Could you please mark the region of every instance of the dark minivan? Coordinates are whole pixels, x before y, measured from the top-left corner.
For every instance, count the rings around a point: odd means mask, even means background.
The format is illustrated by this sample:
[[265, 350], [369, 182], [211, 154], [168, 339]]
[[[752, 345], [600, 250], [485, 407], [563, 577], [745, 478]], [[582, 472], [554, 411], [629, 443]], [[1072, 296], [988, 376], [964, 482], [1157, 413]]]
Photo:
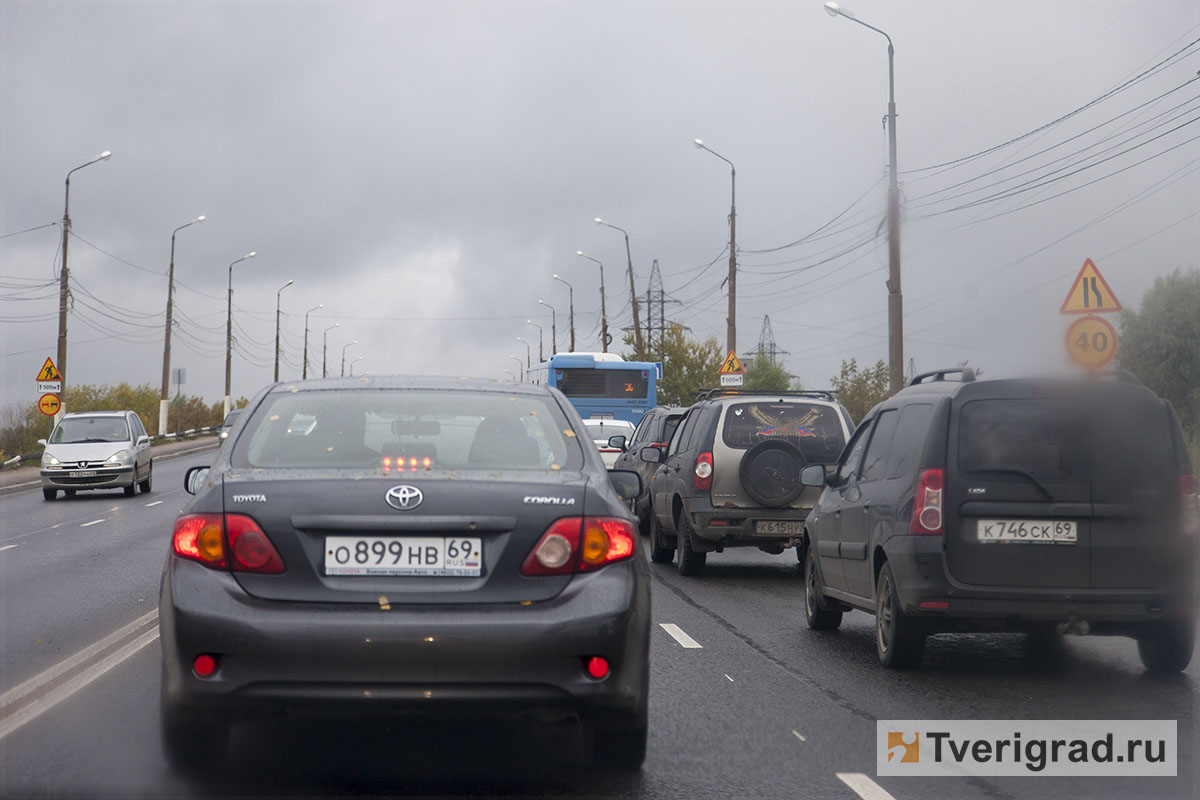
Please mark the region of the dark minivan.
[[1187, 667], [1193, 649], [1198, 512], [1196, 479], [1173, 407], [1127, 373], [1076, 380], [1022, 379], [976, 381], [971, 370], [947, 370], [916, 377], [911, 385], [868, 412], [832, 472], [817, 464], [803, 470], [802, 482], [826, 487], [805, 525], [805, 608], [809, 627], [835, 630], [845, 610], [856, 608], [876, 614], [876, 645], [881, 664], [896, 667], [918, 666], [927, 634], [958, 631], [1023, 631], [1045, 638], [1066, 632], [1133, 636], [1148, 671], [1178, 671]]

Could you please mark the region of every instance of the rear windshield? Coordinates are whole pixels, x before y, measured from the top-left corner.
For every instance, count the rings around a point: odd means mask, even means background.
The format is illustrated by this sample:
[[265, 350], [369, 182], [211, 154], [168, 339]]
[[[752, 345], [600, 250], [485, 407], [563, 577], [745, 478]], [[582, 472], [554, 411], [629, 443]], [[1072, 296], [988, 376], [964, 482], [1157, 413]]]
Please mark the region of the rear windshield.
[[764, 401], [733, 404], [726, 409], [722, 437], [724, 444], [730, 448], [746, 449], [762, 441], [778, 438], [786, 439], [797, 445], [810, 463], [835, 463], [845, 444], [845, 438], [840, 418], [836, 410], [830, 407], [801, 402]]
[[97, 443], [110, 443], [127, 442], [131, 440], [128, 425], [124, 417], [104, 416], [106, 417], [64, 417], [54, 430], [49, 440], [50, 444]]
[[645, 398], [648, 392], [649, 374], [648, 370], [619, 369], [564, 368], [555, 370], [555, 384], [566, 396], [580, 398]]
[[417, 471], [428, 469], [508, 469], [541, 470], [580, 469], [582, 454], [567, 419], [549, 398], [489, 392], [402, 390], [331, 390], [271, 394], [245, 423], [250, 434], [241, 436], [232, 459], [235, 465], [255, 467], [315, 468], [324, 467]]
[[631, 438], [634, 431], [634, 425], [628, 421], [614, 420], [588, 419], [584, 421], [590, 435], [594, 440], [606, 442], [611, 436], [620, 435], [625, 435], [627, 440]]

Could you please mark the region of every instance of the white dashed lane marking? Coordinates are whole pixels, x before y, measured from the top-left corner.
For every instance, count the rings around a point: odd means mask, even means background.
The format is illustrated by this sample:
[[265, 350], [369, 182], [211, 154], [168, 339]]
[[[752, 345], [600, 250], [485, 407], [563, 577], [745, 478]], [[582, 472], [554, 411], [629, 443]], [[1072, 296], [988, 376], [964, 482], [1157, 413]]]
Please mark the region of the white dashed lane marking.
[[16, 544], [11, 544], [13, 545], [9, 545], [1, 547], [0, 546], [0, 551], [3, 551], [11, 549], [20, 546]]
[[157, 500], [159, 501], [156, 501], [145, 504], [145, 507], [151, 507], [156, 506], [165, 502], [165, 501], [161, 500]]
[[80, 527], [88, 527], [94, 525], [99, 524], [106, 521], [106, 519], [100, 519], [81, 524]]
[[694, 648], [703, 648], [700, 644], [686, 633], [678, 626], [672, 623], [660, 623], [660, 627], [676, 640], [682, 647], [691, 649]]
[[837, 777], [853, 790], [863, 800], [895, 800], [894, 796], [885, 790], [864, 773], [836, 773]]

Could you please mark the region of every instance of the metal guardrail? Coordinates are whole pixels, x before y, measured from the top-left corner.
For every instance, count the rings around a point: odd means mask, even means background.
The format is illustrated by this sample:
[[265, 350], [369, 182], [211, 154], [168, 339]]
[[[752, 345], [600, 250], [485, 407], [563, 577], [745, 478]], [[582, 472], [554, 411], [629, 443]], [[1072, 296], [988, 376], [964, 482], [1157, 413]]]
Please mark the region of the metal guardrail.
[[[151, 436], [151, 443], [176, 441], [200, 435], [219, 433], [220, 425], [189, 429], [179, 432]], [[43, 455], [39, 452], [34, 454], [24, 454], [15, 456], [0, 463], [0, 469], [16, 469], [25, 461], [39, 461]]]

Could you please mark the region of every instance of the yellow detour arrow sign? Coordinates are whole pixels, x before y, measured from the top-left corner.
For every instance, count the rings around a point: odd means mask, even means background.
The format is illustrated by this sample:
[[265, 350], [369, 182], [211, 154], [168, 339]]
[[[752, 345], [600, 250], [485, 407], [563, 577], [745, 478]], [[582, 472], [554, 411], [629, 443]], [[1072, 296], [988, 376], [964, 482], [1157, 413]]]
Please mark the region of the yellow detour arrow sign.
[[36, 378], [37, 381], [60, 381], [63, 379], [61, 374], [51, 359], [48, 356], [43, 365]]
[[1060, 314], [1084, 314], [1114, 312], [1121, 311], [1123, 307], [1105, 280], [1100, 274], [1094, 262], [1090, 258], [1085, 261], [1060, 309]]
[[744, 369], [734, 352], [731, 350], [727, 355], [719, 370], [719, 374], [744, 374]]
[[1115, 356], [1118, 342], [1117, 332], [1109, 322], [1101, 317], [1089, 315], [1075, 320], [1068, 329], [1066, 336], [1066, 344], [1071, 358], [1083, 366], [1094, 369], [1106, 365]]

